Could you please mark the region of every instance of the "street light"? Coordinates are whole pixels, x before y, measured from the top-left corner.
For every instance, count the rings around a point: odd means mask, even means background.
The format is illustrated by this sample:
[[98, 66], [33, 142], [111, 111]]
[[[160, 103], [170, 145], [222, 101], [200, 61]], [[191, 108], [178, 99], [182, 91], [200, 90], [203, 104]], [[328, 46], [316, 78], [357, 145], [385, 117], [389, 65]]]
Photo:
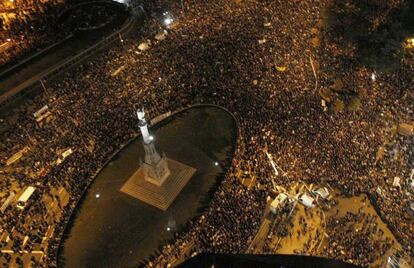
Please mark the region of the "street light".
[[164, 17], [164, 23], [167, 27], [173, 22], [173, 18], [172, 17], [167, 10], [166, 12], [164, 12], [162, 13]]
[[167, 26], [168, 26], [174, 21], [170, 18], [166, 18], [164, 21], [164, 22], [166, 25]]

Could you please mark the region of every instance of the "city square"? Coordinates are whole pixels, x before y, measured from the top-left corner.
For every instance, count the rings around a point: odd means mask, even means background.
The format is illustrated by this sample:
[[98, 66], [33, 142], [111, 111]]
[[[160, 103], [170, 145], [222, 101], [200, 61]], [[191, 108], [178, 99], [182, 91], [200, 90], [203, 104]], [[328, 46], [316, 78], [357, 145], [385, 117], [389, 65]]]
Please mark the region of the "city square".
[[[320, 0], [213, 0], [127, 0], [123, 1], [15, 0], [0, 2], [2, 32], [0, 36], [0, 134], [1, 138], [0, 163], [0, 266], [7, 267], [193, 267], [189, 262], [210, 254], [242, 259], [251, 256], [274, 256], [281, 267], [285, 260], [276, 257], [286, 253], [299, 268], [316, 261], [318, 267], [330, 267], [335, 261], [338, 267], [412, 267], [414, 258], [414, 50], [414, 1], [406, 0]], [[250, 260], [245, 260], [245, 267], [251, 267]], [[300, 257], [322, 257], [316, 260]]]

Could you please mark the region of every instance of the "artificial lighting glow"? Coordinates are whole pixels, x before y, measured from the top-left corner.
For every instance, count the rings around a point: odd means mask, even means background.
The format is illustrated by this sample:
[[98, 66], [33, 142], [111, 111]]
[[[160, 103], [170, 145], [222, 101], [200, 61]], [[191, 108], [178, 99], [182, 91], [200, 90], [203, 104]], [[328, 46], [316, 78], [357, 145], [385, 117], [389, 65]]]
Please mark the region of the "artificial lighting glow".
[[9, 42], [12, 40], [9, 38], [7, 38], [6, 41]]
[[408, 46], [407, 44], [408, 48], [414, 48], [414, 38], [410, 38], [407, 40]]
[[173, 21], [171, 18], [166, 18], [164, 21], [164, 22], [167, 26], [171, 24]]
[[100, 194], [99, 193], [94, 196], [98, 199], [99, 197], [100, 199]]
[[220, 165], [219, 164], [217, 161], [213, 164], [216, 166]]
[[154, 137], [153, 136], [149, 136], [149, 138], [152, 142], [154, 139]]
[[169, 231], [172, 229], [169, 227], [167, 227], [166, 230]]
[[371, 75], [371, 79], [372, 81], [376, 81], [376, 77], [375, 73], [372, 73]]

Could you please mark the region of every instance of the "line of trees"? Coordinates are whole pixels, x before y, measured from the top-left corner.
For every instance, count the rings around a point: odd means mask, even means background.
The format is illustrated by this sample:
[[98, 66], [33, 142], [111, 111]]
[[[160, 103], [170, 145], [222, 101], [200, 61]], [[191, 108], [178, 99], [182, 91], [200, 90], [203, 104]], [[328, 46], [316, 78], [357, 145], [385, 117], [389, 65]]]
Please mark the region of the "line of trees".
[[328, 8], [328, 35], [336, 42], [341, 42], [343, 46], [348, 46], [355, 49], [356, 56], [362, 64], [381, 71], [387, 71], [395, 69], [399, 64], [400, 60], [404, 53], [403, 44], [406, 39], [414, 36], [414, 0], [335, 0], [332, 5]]

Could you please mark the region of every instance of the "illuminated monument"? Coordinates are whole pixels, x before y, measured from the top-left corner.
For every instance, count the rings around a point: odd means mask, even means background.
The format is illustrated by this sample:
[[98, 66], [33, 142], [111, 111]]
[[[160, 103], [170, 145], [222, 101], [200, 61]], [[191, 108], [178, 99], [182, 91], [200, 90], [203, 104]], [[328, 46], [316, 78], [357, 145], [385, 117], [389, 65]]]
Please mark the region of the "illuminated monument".
[[167, 159], [164, 153], [161, 158], [156, 150], [154, 145], [153, 138], [149, 133], [147, 123], [145, 119], [145, 114], [144, 110], [141, 111], [137, 111], [137, 115], [139, 120], [139, 126], [142, 134], [145, 153], [145, 162], [140, 166], [143, 166], [145, 179], [150, 182], [159, 186], [161, 186], [170, 174], [168, 167]]
[[154, 139], [149, 133], [144, 110], [138, 110], [137, 114], [139, 122], [138, 124], [140, 128], [143, 139], [143, 144], [145, 152], [144, 162], [140, 161], [140, 166], [136, 172], [127, 180], [120, 190], [125, 193], [146, 203], [166, 211], [196, 171], [196, 169], [174, 160], [167, 158], [165, 154], [160, 155], [155, 148]]

